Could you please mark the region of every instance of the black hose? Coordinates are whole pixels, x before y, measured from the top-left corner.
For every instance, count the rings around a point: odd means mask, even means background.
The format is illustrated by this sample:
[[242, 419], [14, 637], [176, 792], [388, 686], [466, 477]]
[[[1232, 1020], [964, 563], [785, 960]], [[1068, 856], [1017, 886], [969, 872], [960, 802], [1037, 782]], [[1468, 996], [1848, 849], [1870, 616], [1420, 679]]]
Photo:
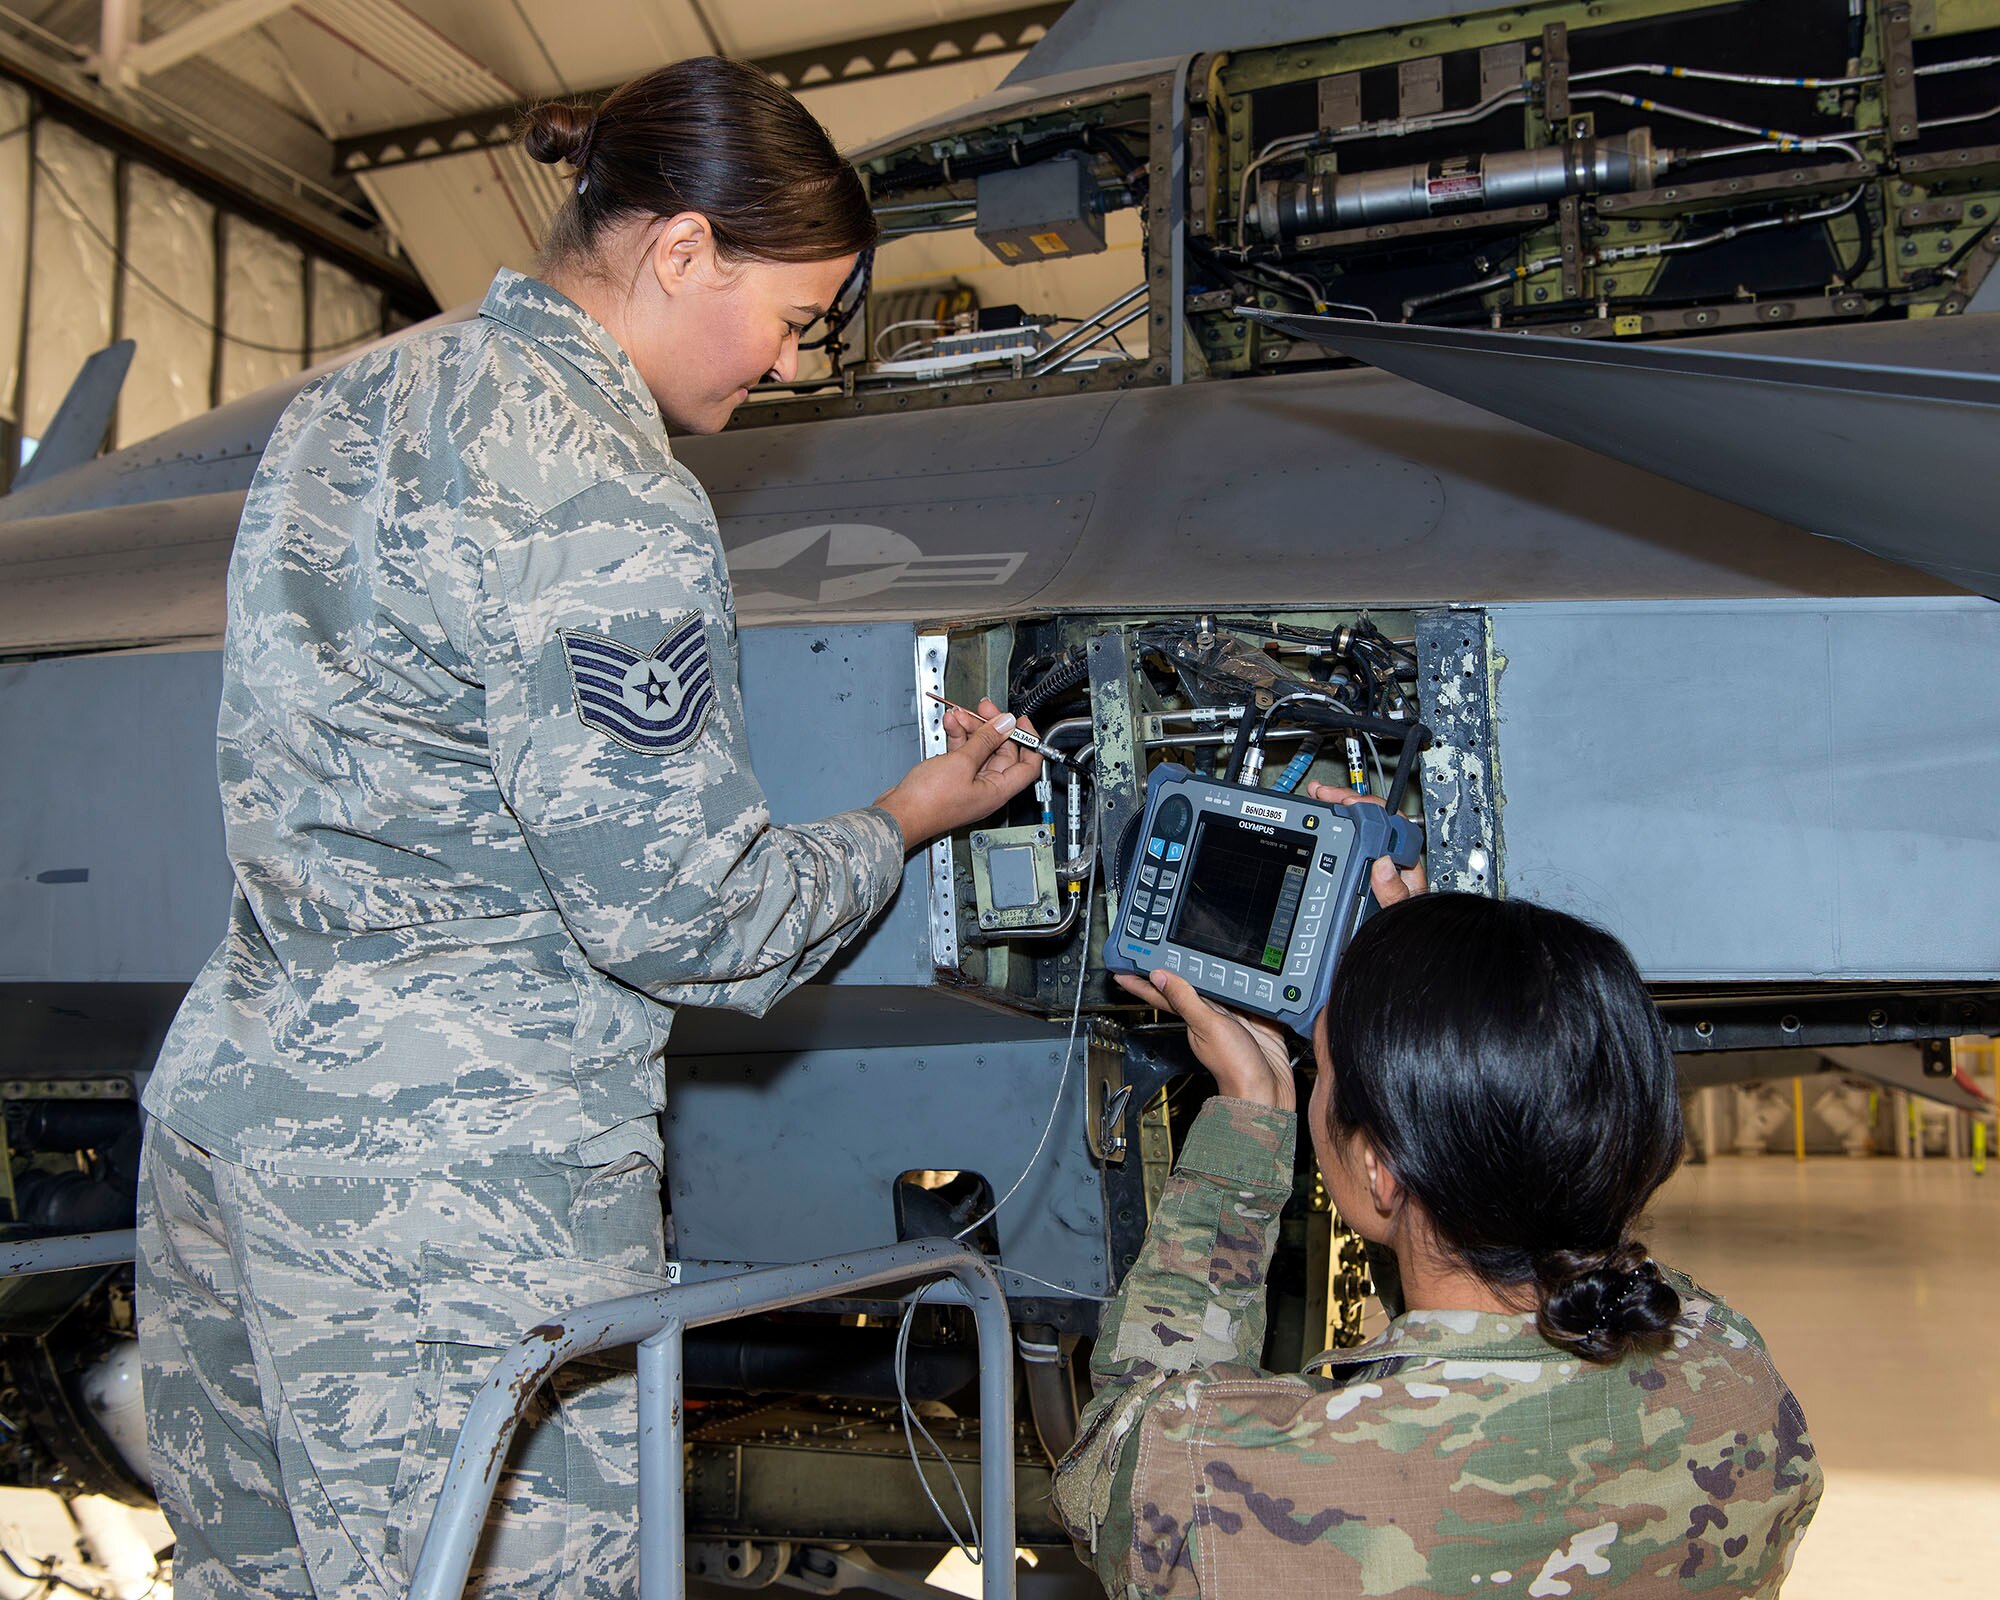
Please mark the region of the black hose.
[[1407, 727], [1402, 749], [1384, 804], [1392, 814], [1398, 812], [1420, 752], [1431, 744], [1433, 737], [1431, 730], [1420, 722]]
[[[1874, 231], [1878, 224], [1875, 215], [1875, 196], [1872, 191], [1863, 200], [1857, 210], [1859, 221], [1859, 244], [1855, 260], [1844, 268], [1837, 269], [1837, 276], [1843, 287], [1851, 288], [1860, 274], [1868, 268], [1873, 259]], [[1830, 251], [1834, 248], [1830, 231], [1828, 237]]]
[[1032, 717], [1086, 681], [1088, 676], [1088, 663], [1084, 651], [1079, 648], [1067, 652], [1018, 697], [1011, 709], [1017, 717]]

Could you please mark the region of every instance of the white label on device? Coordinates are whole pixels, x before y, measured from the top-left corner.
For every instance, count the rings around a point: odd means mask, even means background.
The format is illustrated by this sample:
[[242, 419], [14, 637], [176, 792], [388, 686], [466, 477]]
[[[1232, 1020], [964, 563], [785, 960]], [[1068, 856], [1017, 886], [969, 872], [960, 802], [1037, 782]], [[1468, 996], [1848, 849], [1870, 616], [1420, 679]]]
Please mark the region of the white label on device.
[[1285, 808], [1247, 801], [1241, 802], [1241, 811], [1244, 816], [1259, 818], [1273, 822], [1284, 822], [1288, 815]]

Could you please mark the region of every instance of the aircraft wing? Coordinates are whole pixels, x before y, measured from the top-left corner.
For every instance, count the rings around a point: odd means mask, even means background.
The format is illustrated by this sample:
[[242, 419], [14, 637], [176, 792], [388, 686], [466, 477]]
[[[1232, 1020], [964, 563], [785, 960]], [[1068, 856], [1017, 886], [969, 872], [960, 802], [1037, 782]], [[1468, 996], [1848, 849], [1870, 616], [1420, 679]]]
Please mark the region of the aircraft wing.
[[1246, 310], [1239, 314], [1530, 427], [2000, 599], [2000, 538], [1992, 532], [1991, 492], [1983, 470], [2000, 436], [2000, 376], [1698, 349], [1366, 322]]
[[1675, 1057], [1683, 1090], [1736, 1085], [1827, 1072], [1855, 1075], [1980, 1117], [1987, 1113], [1992, 1102], [1988, 1094], [1956, 1067], [1936, 1077], [1926, 1071], [1924, 1050], [1914, 1043], [1878, 1044], [1696, 1052]]

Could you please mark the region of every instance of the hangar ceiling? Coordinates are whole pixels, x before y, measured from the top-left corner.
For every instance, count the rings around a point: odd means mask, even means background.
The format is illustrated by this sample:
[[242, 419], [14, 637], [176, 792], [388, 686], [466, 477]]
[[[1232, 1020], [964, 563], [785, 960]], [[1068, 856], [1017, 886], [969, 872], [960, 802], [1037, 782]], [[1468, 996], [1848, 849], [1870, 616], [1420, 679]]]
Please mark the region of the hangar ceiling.
[[[0, 0], [0, 68], [90, 87], [94, 100], [174, 131], [219, 170], [243, 172], [341, 227], [378, 230], [411, 263], [441, 306], [476, 298], [497, 265], [526, 266], [543, 222], [561, 198], [562, 177], [519, 152], [460, 133], [458, 149], [435, 129], [485, 119], [537, 98], [590, 94], [671, 59], [717, 52], [774, 66], [846, 147], [856, 145], [992, 90], [1064, 8], [997, 0], [847, 0], [804, 8], [792, 0], [28, 0]], [[950, 244], [929, 250], [919, 270], [951, 273]], [[955, 240], [967, 270], [992, 270], [977, 245]], [[432, 137], [381, 140], [412, 129]]]

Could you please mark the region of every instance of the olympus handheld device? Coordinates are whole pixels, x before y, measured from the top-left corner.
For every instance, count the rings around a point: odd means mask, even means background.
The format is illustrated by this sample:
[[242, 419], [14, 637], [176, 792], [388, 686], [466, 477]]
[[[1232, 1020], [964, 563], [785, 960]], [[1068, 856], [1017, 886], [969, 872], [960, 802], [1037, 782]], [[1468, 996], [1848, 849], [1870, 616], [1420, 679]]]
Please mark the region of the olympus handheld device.
[[1421, 859], [1421, 826], [1375, 804], [1324, 804], [1297, 795], [1196, 777], [1178, 765], [1164, 763], [1150, 774], [1146, 807], [1114, 923], [1102, 955], [1108, 970], [1144, 974], [1164, 967], [1218, 1000], [1304, 1030], [1327, 999], [1338, 954], [1365, 912], [1372, 860], [1385, 855], [1406, 868]]

